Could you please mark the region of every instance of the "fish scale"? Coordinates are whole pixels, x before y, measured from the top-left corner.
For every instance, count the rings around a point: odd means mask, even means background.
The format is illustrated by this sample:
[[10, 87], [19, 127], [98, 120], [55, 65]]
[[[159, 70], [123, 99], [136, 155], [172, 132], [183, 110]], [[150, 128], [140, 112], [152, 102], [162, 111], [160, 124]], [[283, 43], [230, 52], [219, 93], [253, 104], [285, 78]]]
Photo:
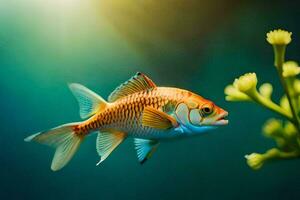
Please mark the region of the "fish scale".
[[109, 104], [107, 108], [104, 111], [97, 114], [91, 118], [81, 125], [80, 129], [86, 134], [87, 134], [96, 130], [116, 129], [127, 133], [127, 134], [138, 135], [142, 134], [143, 136], [157, 132], [155, 129], [147, 127], [141, 126], [141, 119], [142, 113], [145, 107], [149, 106], [157, 109], [162, 110], [163, 106], [170, 102], [174, 103], [179, 101], [184, 98], [190, 95], [191, 92], [175, 88], [168, 88], [158, 87], [151, 90], [138, 92], [127, 96], [120, 99], [115, 102]]

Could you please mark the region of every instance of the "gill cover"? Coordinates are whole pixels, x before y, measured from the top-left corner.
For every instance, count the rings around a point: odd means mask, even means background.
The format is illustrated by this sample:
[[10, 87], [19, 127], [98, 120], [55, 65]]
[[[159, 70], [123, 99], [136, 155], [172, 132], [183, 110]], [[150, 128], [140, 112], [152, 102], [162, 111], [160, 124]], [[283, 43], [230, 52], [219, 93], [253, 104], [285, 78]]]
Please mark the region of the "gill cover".
[[177, 107], [175, 111], [177, 119], [178, 119], [180, 125], [176, 130], [181, 132], [189, 134], [202, 133], [215, 128], [217, 127], [211, 126], [202, 126], [200, 122], [201, 118], [202, 119], [198, 109], [193, 109], [190, 111], [188, 107], [185, 103], [180, 103]]
[[181, 124], [185, 125], [186, 126], [190, 124], [189, 117], [189, 110], [188, 106], [184, 103], [180, 103], [177, 107], [175, 111], [176, 116]]

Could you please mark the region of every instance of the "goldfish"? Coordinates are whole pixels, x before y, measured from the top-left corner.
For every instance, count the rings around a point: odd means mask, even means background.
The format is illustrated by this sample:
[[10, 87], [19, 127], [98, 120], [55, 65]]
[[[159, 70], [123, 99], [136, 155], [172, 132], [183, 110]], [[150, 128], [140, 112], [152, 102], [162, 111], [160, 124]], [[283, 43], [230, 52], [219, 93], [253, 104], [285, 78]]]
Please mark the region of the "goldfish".
[[24, 139], [27, 142], [33, 141], [56, 148], [51, 166], [52, 171], [61, 170], [72, 158], [87, 135], [98, 132], [96, 143], [96, 150], [100, 157], [100, 160], [97, 165], [101, 163], [128, 137], [134, 138], [134, 143], [137, 154], [138, 160], [141, 164], [151, 157], [161, 142], [169, 139], [201, 134], [209, 130], [219, 126], [228, 124], [227, 116], [228, 112], [214, 104], [213, 102], [187, 90], [169, 87], [158, 87], [152, 80], [142, 73], [138, 73], [115, 89], [110, 95], [107, 101], [97, 94], [84, 86], [77, 83], [73, 83], [69, 85], [70, 89], [79, 103], [79, 111], [80, 117], [85, 121], [64, 124], [49, 130], [34, 134]]

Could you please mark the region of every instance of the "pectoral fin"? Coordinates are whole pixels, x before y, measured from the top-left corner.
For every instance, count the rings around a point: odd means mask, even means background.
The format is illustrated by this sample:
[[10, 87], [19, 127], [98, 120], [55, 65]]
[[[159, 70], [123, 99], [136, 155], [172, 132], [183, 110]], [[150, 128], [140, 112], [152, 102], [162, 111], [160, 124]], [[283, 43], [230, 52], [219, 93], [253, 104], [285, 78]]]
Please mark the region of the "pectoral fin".
[[157, 148], [159, 144], [160, 143], [156, 140], [152, 140], [144, 139], [135, 138], [134, 140], [135, 148], [137, 152], [137, 156], [140, 163], [142, 164], [151, 157]]
[[163, 130], [178, 126], [176, 119], [169, 115], [152, 107], [146, 107], [143, 112], [142, 123], [143, 126], [145, 126], [149, 127]]

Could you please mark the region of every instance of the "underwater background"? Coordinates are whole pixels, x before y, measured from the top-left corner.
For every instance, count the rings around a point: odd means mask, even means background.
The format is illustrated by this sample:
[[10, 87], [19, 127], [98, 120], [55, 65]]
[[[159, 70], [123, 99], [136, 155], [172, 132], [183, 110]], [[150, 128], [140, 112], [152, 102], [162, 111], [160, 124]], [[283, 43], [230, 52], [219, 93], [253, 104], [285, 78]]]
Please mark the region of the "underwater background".
[[[265, 33], [276, 28], [283, 28], [293, 33], [293, 41], [287, 51], [287, 57], [300, 62], [300, 48], [299, 5], [294, 1], [288, 1], [186, 0], [10, 0], [0, 0], [0, 109], [1, 113], [0, 156], [0, 199], [200, 199], [300, 199], [300, 159], [274, 162], [266, 165], [258, 171], [254, 171], [246, 165], [244, 155], [254, 151], [263, 152], [273, 146], [273, 141], [262, 137], [261, 127], [265, 120], [274, 114], [253, 104], [225, 102], [224, 97], [224, 87], [232, 82], [234, 78], [246, 72], [256, 72], [260, 81], [272, 83], [275, 87], [274, 95], [277, 100], [282, 92], [273, 62], [273, 54], [272, 49], [265, 39]], [[106, 161], [99, 166], [94, 166], [99, 159], [95, 146], [96, 134], [88, 137], [70, 163], [62, 171], [52, 172], [50, 166], [54, 150], [45, 146], [22, 141], [26, 136], [61, 124], [80, 120], [77, 102], [67, 87], [67, 83], [76, 82], [81, 83], [105, 98], [119, 85], [138, 71], [145, 73], [159, 86], [172, 86], [190, 90], [212, 100], [221, 107], [229, 111], [230, 124], [203, 135], [161, 144], [153, 157], [142, 166], [138, 163], [132, 139], [128, 139], [117, 148]]]

